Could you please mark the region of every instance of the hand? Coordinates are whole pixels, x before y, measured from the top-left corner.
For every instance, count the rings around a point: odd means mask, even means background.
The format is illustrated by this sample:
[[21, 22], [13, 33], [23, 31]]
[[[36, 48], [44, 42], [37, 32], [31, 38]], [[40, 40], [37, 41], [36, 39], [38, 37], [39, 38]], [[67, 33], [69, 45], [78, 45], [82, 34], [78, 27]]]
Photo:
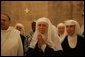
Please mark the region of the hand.
[[45, 42], [43, 38], [42, 39], [42, 35], [39, 34], [38, 37], [38, 46], [40, 49], [42, 45], [46, 43]]

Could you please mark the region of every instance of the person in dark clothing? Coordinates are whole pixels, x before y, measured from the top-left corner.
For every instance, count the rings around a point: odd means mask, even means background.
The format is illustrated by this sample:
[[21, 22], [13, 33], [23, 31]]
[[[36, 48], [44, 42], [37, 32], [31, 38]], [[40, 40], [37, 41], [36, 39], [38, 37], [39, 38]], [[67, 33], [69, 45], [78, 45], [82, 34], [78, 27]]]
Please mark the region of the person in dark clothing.
[[84, 56], [84, 41], [82, 36], [77, 35], [77, 43], [75, 48], [72, 48], [69, 46], [67, 37], [66, 35], [64, 42], [63, 40], [62, 46], [64, 50], [64, 55], [67, 56]]
[[57, 51], [55, 51], [47, 45], [45, 51], [44, 52], [39, 48], [38, 47], [36, 43], [36, 47], [33, 49], [34, 48], [29, 48], [27, 55], [28, 56], [63, 56], [63, 52], [61, 50]]
[[[56, 42], [56, 43], [53, 42], [55, 38], [57, 38], [56, 34], [54, 32], [56, 32], [56, 31], [54, 31], [53, 25], [51, 24], [50, 20], [48, 18], [43, 17], [41, 18], [36, 21], [36, 29], [32, 39], [30, 43], [29, 48], [26, 56], [60, 56], [62, 52], [62, 48], [61, 48], [61, 45], [60, 42], [59, 43]], [[57, 41], [60, 39], [58, 38]], [[56, 47], [57, 44], [57, 47]], [[53, 36], [54, 35], [54, 36]], [[53, 38], [52, 37], [53, 37]]]
[[36, 21], [33, 21], [31, 25], [32, 29], [32, 32], [28, 33], [30, 34], [26, 36], [26, 38], [27, 44], [26, 42], [27, 46], [28, 44], [27, 49], [29, 45], [31, 40], [32, 40], [32, 38], [36, 28]]
[[25, 44], [26, 54], [28, 50], [28, 47], [33, 37], [36, 27], [36, 21], [33, 21], [31, 25], [32, 30], [26, 37]]
[[65, 22], [66, 25], [67, 35], [62, 43], [62, 47], [64, 52], [64, 56], [84, 56], [84, 39], [81, 35], [80, 37], [80, 31], [79, 30], [80, 28], [78, 22], [74, 20], [69, 20]]

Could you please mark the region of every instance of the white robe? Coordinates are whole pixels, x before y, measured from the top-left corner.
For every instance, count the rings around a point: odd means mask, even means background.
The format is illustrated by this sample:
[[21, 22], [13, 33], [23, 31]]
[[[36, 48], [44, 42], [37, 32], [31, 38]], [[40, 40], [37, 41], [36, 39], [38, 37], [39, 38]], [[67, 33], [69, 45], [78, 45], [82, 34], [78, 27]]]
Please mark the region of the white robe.
[[22, 56], [23, 54], [23, 48], [20, 36], [20, 32], [13, 28], [14, 27], [10, 27], [6, 30], [1, 30], [1, 56]]

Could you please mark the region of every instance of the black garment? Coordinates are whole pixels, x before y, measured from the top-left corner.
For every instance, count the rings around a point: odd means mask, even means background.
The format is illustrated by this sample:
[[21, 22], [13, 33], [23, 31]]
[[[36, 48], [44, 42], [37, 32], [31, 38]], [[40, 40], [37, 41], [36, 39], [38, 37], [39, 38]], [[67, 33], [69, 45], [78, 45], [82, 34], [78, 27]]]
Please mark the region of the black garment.
[[25, 41], [26, 37], [24, 35], [20, 34], [21, 39], [23, 47], [24, 55], [25, 53], [25, 46], [24, 48], [25, 44]]
[[38, 47], [36, 43], [36, 47], [34, 49], [30, 48], [29, 49], [26, 56], [61, 56], [62, 52], [63, 51], [55, 51], [47, 45], [45, 51], [44, 52], [39, 48]]
[[65, 38], [63, 42], [62, 43], [62, 47], [64, 51], [64, 55], [67, 56], [84, 56], [84, 48], [85, 50], [84, 45], [84, 38], [78, 35], [77, 38], [77, 44], [75, 48], [70, 48], [68, 41], [67, 36]]
[[23, 45], [24, 45], [25, 37], [24, 35], [20, 34], [21, 40]]

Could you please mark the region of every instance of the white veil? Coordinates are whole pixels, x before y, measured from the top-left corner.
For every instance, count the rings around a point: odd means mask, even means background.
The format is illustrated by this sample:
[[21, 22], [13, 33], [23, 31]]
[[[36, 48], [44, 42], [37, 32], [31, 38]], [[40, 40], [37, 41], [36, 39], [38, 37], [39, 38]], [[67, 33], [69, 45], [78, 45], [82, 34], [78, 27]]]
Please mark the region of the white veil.
[[[39, 22], [46, 22], [48, 24], [48, 32], [47, 33], [48, 36], [46, 36], [47, 37], [47, 41], [46, 42], [47, 45], [49, 45], [50, 47], [53, 48], [56, 52], [57, 50], [62, 50], [60, 42], [58, 41], [59, 39], [58, 40], [55, 33], [56, 32], [52, 24], [48, 18], [43, 17], [38, 19], [38, 20], [36, 21], [36, 30], [33, 37], [29, 47], [34, 48], [38, 40], [37, 40], [37, 35], [39, 32], [38, 32], [38, 29], [37, 27]], [[56, 45], [55, 45], [55, 42], [56, 42]], [[56, 39], [56, 41], [54, 41]], [[57, 46], [57, 47], [56, 47]]]
[[61, 35], [63, 36], [59, 36], [59, 35], [57, 36], [59, 37], [61, 44], [67, 34], [66, 29], [66, 27], [64, 23], [59, 23], [57, 26], [57, 35], [58, 33], [59, 34], [58, 29], [58, 27], [62, 26], [65, 27], [65, 30], [63, 34]]

